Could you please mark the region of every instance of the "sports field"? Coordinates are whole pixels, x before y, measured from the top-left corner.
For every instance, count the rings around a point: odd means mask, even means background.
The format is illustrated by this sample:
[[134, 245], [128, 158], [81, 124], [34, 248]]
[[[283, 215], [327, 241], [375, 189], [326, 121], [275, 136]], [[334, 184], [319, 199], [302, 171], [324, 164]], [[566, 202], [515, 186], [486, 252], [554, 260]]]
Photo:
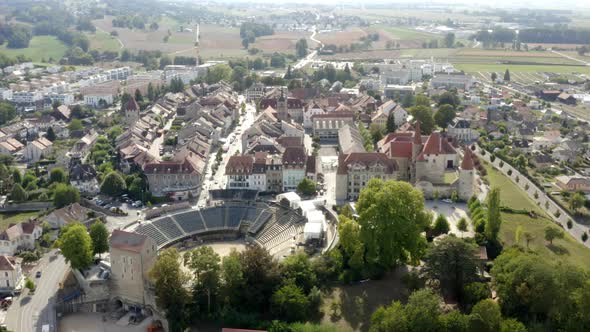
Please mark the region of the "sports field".
[[66, 45], [53, 36], [34, 36], [31, 40], [28, 48], [16, 49], [7, 48], [5, 44], [0, 46], [0, 52], [11, 57], [15, 57], [21, 54], [28, 58], [31, 58], [35, 62], [47, 62], [50, 58], [57, 62], [63, 57], [67, 49]]

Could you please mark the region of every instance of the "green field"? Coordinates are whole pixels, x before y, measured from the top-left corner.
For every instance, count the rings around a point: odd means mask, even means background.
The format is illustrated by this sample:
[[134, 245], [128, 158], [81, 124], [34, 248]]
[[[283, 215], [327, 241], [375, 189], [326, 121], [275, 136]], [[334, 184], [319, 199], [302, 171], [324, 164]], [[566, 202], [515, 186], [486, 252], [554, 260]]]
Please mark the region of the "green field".
[[431, 49], [417, 48], [415, 49], [401, 49], [399, 53], [403, 56], [410, 56], [418, 58], [443, 57], [449, 57], [454, 56], [458, 49], [441, 48]]
[[481, 63], [463, 63], [453, 62], [454, 66], [458, 69], [469, 73], [484, 72], [503, 72], [508, 69], [512, 72], [538, 73], [541, 72], [566, 73], [577, 73], [590, 74], [590, 66], [575, 66], [553, 65], [519, 65], [503, 64]]
[[393, 27], [378, 25], [376, 26], [372, 26], [372, 28], [377, 29], [381, 29], [386, 31], [390, 33], [398, 39], [403, 41], [404, 40], [425, 40], [440, 39], [442, 36], [438, 35], [425, 32], [418, 31], [416, 30], [397, 27]]
[[193, 35], [189, 34], [190, 35], [183, 36], [173, 35], [169, 37], [168, 42], [168, 43], [181, 44], [190, 44], [194, 43], [195, 38]]
[[119, 51], [121, 47], [120, 48], [120, 44], [116, 38], [107, 33], [97, 30], [96, 33], [88, 33], [86, 34], [90, 41], [91, 45], [91, 49], [95, 49], [101, 51]]
[[32, 217], [37, 217], [39, 213], [37, 212], [25, 212], [21, 213], [0, 213], [0, 231], [7, 229], [10, 224], [13, 223], [15, 224], [27, 221]]
[[[544, 231], [547, 226], [557, 227], [527, 195], [510, 180], [500, 172], [494, 169], [490, 165], [486, 165], [490, 185], [501, 188], [501, 201], [503, 206], [519, 209], [523, 209], [535, 211], [540, 216], [536, 218], [532, 218], [526, 215], [516, 214], [502, 213], [502, 224], [500, 234], [500, 239], [506, 247], [515, 243], [515, 233], [518, 226], [522, 226], [523, 230], [534, 235], [534, 239], [529, 245], [530, 250], [537, 252], [543, 257], [556, 261], [565, 260], [578, 266], [588, 267], [590, 264], [590, 250], [581, 244], [565, 231], [565, 237], [554, 241], [552, 246], [548, 246], [544, 238]], [[521, 245], [525, 246], [524, 240], [521, 240]]]
[[42, 60], [48, 61], [51, 57], [55, 61], [59, 61], [64, 55], [67, 49], [66, 45], [53, 36], [34, 36], [31, 40], [28, 48], [18, 49], [10, 49], [3, 45], [0, 46], [0, 53], [4, 54], [11, 57], [14, 57], [21, 54], [28, 58], [31, 58], [35, 62], [43, 62]]

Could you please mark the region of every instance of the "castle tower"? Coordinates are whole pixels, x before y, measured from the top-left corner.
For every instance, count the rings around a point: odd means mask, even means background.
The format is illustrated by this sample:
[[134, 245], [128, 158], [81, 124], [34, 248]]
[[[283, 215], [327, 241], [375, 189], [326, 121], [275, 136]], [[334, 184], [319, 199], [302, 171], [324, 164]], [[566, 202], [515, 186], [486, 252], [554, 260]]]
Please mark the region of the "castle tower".
[[412, 151], [412, 161], [415, 162], [417, 157], [422, 150], [422, 137], [421, 133], [420, 122], [416, 121], [415, 125], [415, 129], [413, 138]]
[[134, 97], [132, 96], [127, 102], [124, 107], [123, 110], [123, 114], [125, 121], [125, 123], [129, 126], [131, 126], [135, 124], [135, 122], [139, 120], [139, 114], [140, 108], [136, 101]]
[[459, 176], [458, 186], [457, 190], [458, 192], [459, 198], [466, 201], [470, 198], [475, 194], [475, 174], [474, 165], [472, 157], [471, 150], [465, 146], [463, 159], [460, 166], [458, 170]]

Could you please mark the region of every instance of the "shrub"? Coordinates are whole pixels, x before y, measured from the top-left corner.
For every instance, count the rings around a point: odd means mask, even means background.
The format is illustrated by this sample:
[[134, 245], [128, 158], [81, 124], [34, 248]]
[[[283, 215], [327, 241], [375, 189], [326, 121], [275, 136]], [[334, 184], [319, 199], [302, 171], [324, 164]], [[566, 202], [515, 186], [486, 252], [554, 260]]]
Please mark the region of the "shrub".
[[502, 161], [500, 161], [499, 166], [501, 169], [504, 165], [504, 162]]
[[582, 241], [585, 242], [586, 242], [588, 238], [588, 234], [585, 232], [584, 232], [581, 237]]
[[571, 229], [573, 227], [573, 223], [571, 219], [569, 219], [566, 224], [568, 229]]
[[510, 171], [509, 169], [507, 173], [510, 177], [511, 176], [513, 172], [512, 172], [511, 168]]
[[491, 154], [490, 157], [490, 161], [493, 163], [495, 161], [496, 157], [495, 155]]
[[443, 234], [447, 234], [449, 232], [450, 228], [449, 224], [445, 216], [441, 214], [440, 213], [437, 217], [433, 226], [433, 235], [436, 236]]
[[554, 214], [555, 216], [555, 217], [559, 218], [561, 216], [561, 212], [558, 210], [556, 210]]

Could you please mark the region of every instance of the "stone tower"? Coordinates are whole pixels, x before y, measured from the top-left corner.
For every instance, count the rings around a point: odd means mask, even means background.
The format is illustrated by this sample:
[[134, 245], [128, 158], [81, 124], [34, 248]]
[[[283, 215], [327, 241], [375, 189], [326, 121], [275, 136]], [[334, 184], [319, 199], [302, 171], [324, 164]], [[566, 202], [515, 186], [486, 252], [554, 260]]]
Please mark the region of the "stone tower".
[[419, 121], [415, 121], [415, 127], [412, 144], [412, 159], [410, 165], [410, 182], [417, 182], [417, 162], [418, 157], [421, 152], [423, 147], [422, 140], [421, 130]]
[[283, 121], [288, 120], [288, 115], [287, 98], [285, 98], [283, 88], [281, 88], [281, 95], [278, 100], [277, 103], [277, 108], [278, 118]]
[[466, 201], [470, 198], [475, 194], [475, 174], [474, 165], [472, 157], [472, 152], [469, 147], [465, 147], [463, 159], [460, 166], [458, 170], [459, 176], [458, 186], [457, 190], [458, 192], [459, 198]]
[[127, 102], [124, 107], [123, 110], [125, 122], [129, 127], [134, 126], [135, 122], [139, 120], [139, 116], [140, 108], [136, 101], [134, 97], [132, 96]]

